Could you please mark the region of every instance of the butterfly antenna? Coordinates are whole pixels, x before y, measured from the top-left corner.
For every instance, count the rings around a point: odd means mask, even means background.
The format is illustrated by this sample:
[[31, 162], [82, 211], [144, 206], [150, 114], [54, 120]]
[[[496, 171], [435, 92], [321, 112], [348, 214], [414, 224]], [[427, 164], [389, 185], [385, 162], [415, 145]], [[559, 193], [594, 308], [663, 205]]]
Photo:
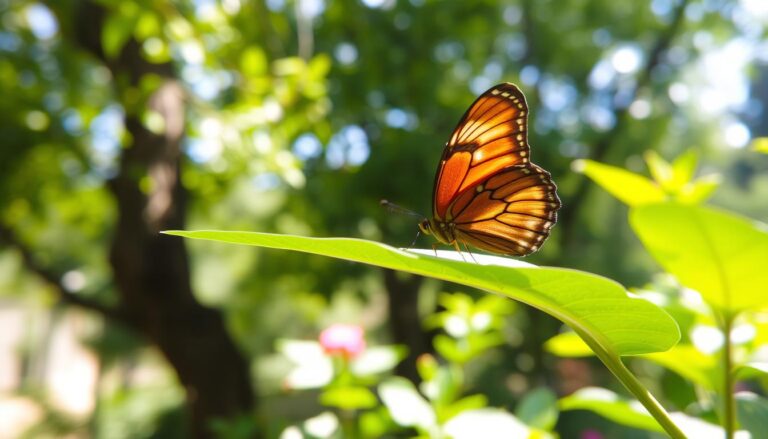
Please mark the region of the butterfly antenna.
[[415, 216], [420, 218], [424, 218], [424, 216], [416, 212], [406, 208], [400, 206], [385, 199], [380, 200], [380, 205], [390, 211], [395, 213], [408, 215], [411, 216]]
[[418, 238], [420, 235], [420, 229], [417, 229], [417, 232], [415, 237], [409, 247], [409, 249], [415, 247], [416, 242]]
[[[383, 198], [380, 202], [381, 206], [394, 213], [402, 214], [410, 216], [414, 216], [422, 219], [426, 219], [424, 216], [416, 212], [398, 205], [389, 201]], [[408, 248], [414, 248], [420, 234], [420, 229], [417, 229], [417, 232], [412, 242]]]

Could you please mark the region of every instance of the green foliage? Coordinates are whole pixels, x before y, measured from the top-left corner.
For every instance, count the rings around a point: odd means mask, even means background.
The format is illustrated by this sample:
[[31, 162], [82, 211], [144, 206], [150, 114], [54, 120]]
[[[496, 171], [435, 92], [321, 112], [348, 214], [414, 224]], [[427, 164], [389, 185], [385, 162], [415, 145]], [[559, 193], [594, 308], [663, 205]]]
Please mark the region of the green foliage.
[[515, 415], [523, 422], [528, 425], [547, 431], [552, 430], [557, 422], [558, 414], [557, 397], [551, 390], [544, 388], [538, 388], [528, 393], [520, 402], [515, 411]]
[[754, 140], [752, 144], [752, 149], [755, 151], [763, 153], [768, 153], [768, 137], [762, 137]]
[[[667, 350], [679, 340], [679, 329], [670, 317], [650, 302], [628, 297], [619, 285], [601, 277], [572, 270], [523, 266], [513, 260], [496, 257], [481, 257], [489, 266], [455, 261], [398, 250], [378, 243], [345, 238], [312, 238], [251, 232], [193, 231], [169, 231], [164, 233], [183, 237], [299, 251], [361, 262], [451, 281], [473, 287], [497, 292], [536, 307], [560, 319], [574, 329], [612, 372], [640, 399], [670, 434], [680, 438], [681, 434], [671, 422], [658, 404], [625, 368], [618, 356]], [[468, 308], [465, 300], [458, 299], [454, 309]], [[455, 252], [442, 252], [457, 258]], [[453, 356], [456, 352], [447, 350]]]
[[[340, 347], [357, 348], [356, 339], [325, 336], [338, 327], [333, 325], [321, 333], [319, 341], [282, 340], [277, 348], [297, 366], [285, 379], [285, 387], [292, 390], [320, 388], [319, 403], [334, 409], [338, 414], [327, 412], [321, 415], [328, 425], [324, 433], [310, 433], [316, 421], [308, 420], [288, 427], [282, 434], [297, 433], [323, 437], [379, 437], [391, 431], [406, 428], [416, 429], [423, 437], [469, 437], [473, 434], [509, 434], [508, 428], [525, 437], [548, 437], [547, 432], [553, 430], [557, 417], [555, 396], [543, 390], [533, 393], [517, 407], [522, 420], [502, 410], [490, 409], [487, 397], [481, 394], [467, 394], [470, 387], [465, 371], [468, 363], [477, 361], [489, 349], [465, 351], [460, 358], [445, 356], [445, 365], [429, 354], [421, 355], [416, 363], [421, 381], [418, 387], [402, 377], [382, 377], [404, 357], [402, 349], [386, 346], [370, 346], [350, 357]], [[457, 342], [465, 341], [474, 331], [479, 335], [498, 337], [503, 329], [501, 322], [513, 309], [508, 300], [486, 295], [476, 301], [464, 293], [444, 294], [439, 299], [447, 310], [429, 315], [424, 321], [446, 331], [444, 338]], [[236, 431], [238, 426], [218, 423], [219, 431]], [[469, 325], [459, 332], [456, 319]], [[370, 389], [375, 384], [378, 399]], [[436, 348], [440, 339], [435, 338]]]
[[727, 314], [734, 314], [746, 309], [755, 309], [768, 303], [768, 298], [763, 290], [768, 283], [768, 274], [760, 261], [768, 260], [768, 226], [732, 214], [709, 208], [666, 204], [636, 207], [630, 215], [631, 224], [648, 250], [666, 270], [675, 275], [681, 283], [700, 292], [708, 303]]
[[511, 313], [514, 309], [511, 302], [500, 297], [487, 295], [475, 303], [469, 296], [459, 293], [454, 294], [442, 294], [438, 299], [438, 304], [444, 307], [445, 311], [434, 314], [424, 322], [430, 328], [445, 328], [450, 336], [442, 334], [435, 336], [434, 345], [439, 354], [450, 361], [462, 364], [479, 355], [491, 348], [502, 344], [504, 340], [500, 330], [505, 323], [504, 316]]
[[647, 178], [620, 168], [587, 160], [582, 160], [575, 163], [574, 168], [583, 173], [600, 185], [617, 198], [628, 205], [636, 205], [656, 202], [664, 200], [665, 194], [663, 190], [656, 184]]
[[145, 28], [136, 26], [139, 21], [142, 10], [140, 5], [134, 2], [120, 2], [116, 8], [111, 11], [103, 27], [102, 31], [101, 42], [106, 56], [113, 59], [116, 58], [124, 46], [133, 35], [135, 30], [140, 30]]
[[576, 410], [588, 410], [596, 412], [617, 423], [635, 428], [661, 432], [663, 431], [657, 422], [639, 406], [621, 398], [616, 394], [605, 389], [597, 388], [583, 388], [568, 396], [560, 399], [558, 403], [559, 409], [563, 411]]
[[[682, 190], [694, 174], [695, 160], [690, 153], [683, 155], [670, 165], [662, 160], [655, 154], [649, 153], [646, 159], [657, 183], [676, 201], [658, 202], [634, 202], [628, 191], [612, 191], [620, 200], [630, 200], [630, 224], [651, 255], [684, 286], [698, 292], [712, 311], [692, 309], [697, 321], [717, 325], [724, 339], [721, 347], [716, 341], [708, 340], [708, 345], [681, 344], [668, 351], [648, 354], [647, 358], [689, 380], [697, 386], [710, 392], [718, 393], [723, 407], [718, 417], [730, 436], [735, 429], [737, 416], [752, 420], [743, 407], [733, 393], [734, 383], [737, 373], [763, 375], [761, 362], [754, 366], [747, 365], [755, 352], [753, 346], [734, 348], [734, 321], [737, 316], [748, 319], [765, 306], [766, 299], [762, 291], [768, 283], [768, 278], [761, 262], [768, 259], [768, 226], [725, 211], [689, 204], [703, 201], [696, 197], [690, 198], [691, 193], [705, 193], [709, 190]], [[612, 188], [638, 176], [622, 171], [618, 172], [595, 163], [588, 174], [603, 187]], [[550, 351], [565, 355], [579, 355], [585, 351], [573, 337], [562, 335], [548, 341]], [[752, 410], [759, 410], [759, 401], [750, 406]], [[683, 328], [684, 333], [697, 330], [693, 327]], [[628, 425], [630, 421], [624, 419], [619, 421]], [[762, 325], [748, 325], [756, 329]]]
[[320, 397], [321, 404], [331, 407], [335, 407], [344, 410], [352, 410], [367, 409], [376, 406], [377, 402], [375, 395], [365, 387], [357, 386], [339, 385], [331, 387], [323, 392]]
[[469, 386], [465, 373], [468, 363], [477, 362], [490, 347], [462, 350], [460, 355], [440, 347], [440, 343], [452, 342], [454, 347], [470, 343], [472, 336], [499, 337], [503, 327], [500, 320], [512, 311], [508, 300], [493, 296], [484, 296], [476, 301], [466, 294], [460, 293], [449, 294], [445, 293], [440, 296], [440, 302], [446, 310], [428, 316], [425, 321], [444, 330], [446, 334], [434, 339], [435, 348], [443, 357], [447, 364], [441, 364], [432, 355], [426, 354], [419, 357], [417, 365], [421, 382], [418, 386], [421, 392], [409, 381], [398, 377], [387, 379], [379, 385], [379, 393], [394, 422], [401, 426], [414, 428], [424, 437], [501, 437], [512, 434], [516, 437], [550, 437], [548, 432], [553, 430], [557, 417], [557, 411], [554, 395], [545, 391], [534, 392], [519, 405], [516, 416], [503, 410], [489, 408], [487, 396], [480, 394], [467, 394], [466, 390]]
[[[0, 206], [0, 221], [18, 237], [17, 245], [2, 240], [0, 281], [5, 308], [23, 312], [19, 344], [1, 355], [19, 366], [19, 385], [37, 384], [47, 364], [58, 325], [45, 334], [39, 321], [65, 300], [57, 293], [56, 280], [70, 280], [74, 296], [107, 306], [122, 303], [110, 252], [117, 228], [131, 217], [117, 208], [114, 184], [121, 176], [140, 181], [135, 190], [149, 192], [168, 174], [120, 165], [124, 158], [136, 152], [134, 138], [143, 129], [160, 136], [169, 123], [152, 104], [166, 79], [179, 86], [184, 104], [170, 110], [181, 123], [179, 200], [191, 229], [253, 230], [311, 236], [352, 236], [404, 246], [413, 240], [417, 221], [387, 215], [377, 204], [382, 197], [428, 213], [433, 173], [451, 129], [479, 90], [503, 80], [520, 84], [531, 108], [530, 142], [534, 161], [553, 173], [566, 208], [548, 243], [529, 261], [599, 273], [627, 285], [643, 285], [658, 268], [634, 238], [621, 208], [594, 190], [578, 199], [580, 176], [569, 171], [572, 160], [606, 149], [600, 160], [639, 171], [643, 149], [659, 151], [644, 155], [653, 180], [595, 161], [585, 161], [585, 172], [627, 205], [668, 200], [691, 205], [706, 200], [764, 221], [768, 216], [765, 138], [742, 150], [722, 145], [729, 124], [754, 110], [701, 108], [701, 95], [710, 99], [711, 56], [760, 38], [743, 1], [723, 4], [690, 0], [678, 28], [673, 25], [678, 2], [552, 1], [498, 2], [371, 1], [96, 1], [104, 13], [84, 15], [90, 1], [65, 2], [0, 1]], [[319, 399], [310, 390], [289, 401], [279, 388], [292, 365], [272, 353], [276, 339], [307, 339], [330, 320], [363, 315], [382, 340], [403, 309], [387, 314], [387, 295], [400, 290], [420, 294], [419, 317], [432, 314], [438, 292], [452, 287], [403, 275], [391, 281], [380, 270], [287, 252], [267, 252], [190, 241], [190, 278], [196, 299], [221, 311], [232, 338], [257, 381], [259, 412], [214, 421], [215, 432], [223, 437], [245, 437], [291, 424], [302, 435], [345, 434], [345, 417], [311, 404]], [[424, 381], [439, 381], [444, 399], [458, 408], [440, 411], [457, 428], [484, 422], [513, 432], [549, 422], [486, 407], [535, 404], [542, 392], [527, 393], [511, 383], [555, 383], [555, 362], [540, 353], [537, 341], [554, 335], [560, 326], [526, 308], [496, 315], [487, 327], [481, 301], [512, 307], [512, 302], [488, 295], [466, 310], [447, 308], [424, 326], [441, 330], [435, 341], [440, 358], [417, 363]], [[49, 416], [31, 435], [53, 425], [56, 435], [180, 437], [187, 418], [184, 390], [166, 362], [145, 359], [157, 346], [106, 318], [106, 328], [80, 337], [98, 363], [100, 386], [92, 413], [74, 421], [52, 409], [51, 395], [36, 394], [31, 397]], [[634, 317], [640, 300], [624, 298], [625, 290], [607, 280], [565, 270], [526, 268], [513, 275], [484, 267], [470, 275], [482, 289], [509, 281], [505, 293], [556, 314], [577, 330], [552, 339], [546, 348], [563, 356], [593, 352], [578, 335], [609, 334], [598, 342], [620, 355], [662, 350], [676, 343], [669, 316]], [[723, 380], [720, 351], [702, 352], [691, 336], [699, 329], [720, 330], [716, 316], [673, 295], [686, 293], [680, 286], [654, 281], [641, 296], [655, 302], [677, 321], [683, 341], [672, 349], [629, 359], [670, 405], [698, 407], [711, 416], [710, 392], [719, 392]], [[746, 307], [735, 324], [754, 329], [754, 338], [734, 345], [737, 375], [765, 388], [764, 323]], [[355, 384], [371, 390], [404, 356], [403, 350], [374, 345], [347, 366]], [[376, 438], [397, 429], [382, 406], [359, 413], [360, 430]], [[639, 57], [636, 71], [616, 71], [617, 54], [628, 49]], [[681, 398], [668, 384], [670, 376], [697, 391]], [[432, 266], [455, 280], [470, 276], [463, 268]], [[477, 378], [493, 384], [493, 392], [478, 393], [469, 385]], [[694, 172], [718, 164], [722, 179]], [[342, 367], [330, 360], [325, 371], [331, 382]], [[19, 253], [19, 243], [38, 263], [34, 267]], [[697, 148], [668, 163], [659, 158], [676, 156], [694, 144]], [[470, 329], [463, 338], [449, 332], [462, 325]], [[161, 377], [149, 387], [141, 380], [148, 375]], [[579, 434], [560, 425], [562, 438]], [[756, 289], [743, 304], [759, 303]], [[593, 370], [595, 381], [605, 381], [601, 371]], [[761, 89], [759, 74], [751, 90]]]
[[403, 378], [399, 378], [395, 377], [388, 380], [380, 385], [379, 390], [383, 403], [387, 406], [393, 420], [399, 425], [406, 427], [416, 427], [421, 430], [428, 432], [436, 426], [437, 419], [435, 414], [429, 404], [418, 392], [411, 382]]
[[720, 177], [716, 174], [711, 174], [694, 179], [694, 173], [697, 162], [697, 155], [690, 150], [680, 156], [670, 164], [653, 151], [646, 152], [645, 159], [653, 180], [618, 167], [603, 164], [589, 160], [580, 160], [574, 163], [574, 168], [583, 173], [612, 195], [629, 206], [640, 206], [646, 204], [657, 203], [669, 199], [688, 204], [699, 204], [709, 198], [720, 183]]
[[737, 404], [738, 413], [738, 417], [741, 427], [745, 430], [750, 432], [753, 437], [758, 437], [765, 432], [768, 427], [768, 399], [750, 392], [738, 392], [735, 396]]

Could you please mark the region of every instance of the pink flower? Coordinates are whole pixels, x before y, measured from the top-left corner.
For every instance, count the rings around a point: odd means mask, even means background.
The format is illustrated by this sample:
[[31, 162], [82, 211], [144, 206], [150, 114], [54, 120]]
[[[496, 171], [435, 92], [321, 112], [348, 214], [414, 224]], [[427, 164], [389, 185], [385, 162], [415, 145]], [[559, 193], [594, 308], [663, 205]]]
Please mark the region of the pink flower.
[[366, 343], [364, 337], [364, 331], [362, 327], [356, 325], [342, 324], [334, 324], [322, 331], [319, 337], [319, 342], [327, 354], [332, 355], [342, 355], [348, 359], [356, 357], [366, 349]]
[[581, 435], [581, 439], [603, 439], [603, 435], [599, 431], [591, 429], [590, 429], [583, 431]]

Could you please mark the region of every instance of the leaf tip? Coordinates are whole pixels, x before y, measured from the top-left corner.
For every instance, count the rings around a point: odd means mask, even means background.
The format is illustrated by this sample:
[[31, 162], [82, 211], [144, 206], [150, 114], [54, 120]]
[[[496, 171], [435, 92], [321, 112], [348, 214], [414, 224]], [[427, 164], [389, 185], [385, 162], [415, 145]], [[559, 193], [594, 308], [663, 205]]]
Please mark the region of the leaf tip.
[[587, 161], [583, 159], [579, 159], [574, 161], [571, 163], [571, 169], [575, 172], [580, 173], [584, 173], [585, 170], [587, 166]]

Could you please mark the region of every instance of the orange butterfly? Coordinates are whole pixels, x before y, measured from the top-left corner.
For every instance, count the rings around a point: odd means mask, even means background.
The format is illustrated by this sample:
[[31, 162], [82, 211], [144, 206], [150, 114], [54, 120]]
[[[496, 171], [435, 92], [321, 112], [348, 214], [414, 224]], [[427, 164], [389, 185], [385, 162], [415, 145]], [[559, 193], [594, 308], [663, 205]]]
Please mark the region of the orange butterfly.
[[508, 255], [523, 256], [538, 250], [556, 221], [556, 213], [561, 205], [555, 185], [547, 171], [530, 162], [530, 148], [527, 142], [527, 123], [528, 109], [524, 96], [516, 85], [505, 83], [493, 87], [478, 97], [463, 116], [446, 145], [436, 175], [433, 193], [433, 218], [422, 221], [418, 226], [423, 233], [432, 235], [441, 243], [453, 246], [460, 252], [459, 244], [470, 245], [489, 252]]

